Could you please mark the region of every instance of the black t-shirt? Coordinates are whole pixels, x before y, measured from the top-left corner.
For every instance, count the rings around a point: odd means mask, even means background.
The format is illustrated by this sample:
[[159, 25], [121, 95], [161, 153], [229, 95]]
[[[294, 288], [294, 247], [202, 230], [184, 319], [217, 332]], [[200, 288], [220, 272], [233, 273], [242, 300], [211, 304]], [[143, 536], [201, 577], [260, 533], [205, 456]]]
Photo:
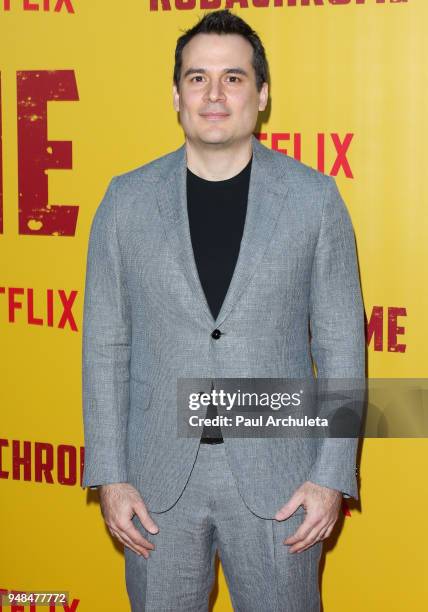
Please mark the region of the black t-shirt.
[[241, 172], [229, 179], [218, 181], [211, 181], [199, 177], [187, 169], [187, 200], [190, 231], [195, 260], [201, 284], [214, 319], [218, 316], [232, 277], [239, 251], [245, 221], [252, 159], [251, 158], [247, 165]]
[[[213, 317], [217, 318], [232, 278], [239, 252], [246, 215], [252, 157], [245, 168], [232, 178], [219, 181], [211, 181], [199, 177], [187, 169], [187, 201], [190, 232], [195, 260], [200, 281]], [[221, 428], [204, 425], [201, 438], [211, 437], [222, 439]], [[211, 404], [207, 408], [206, 418], [213, 418], [218, 414], [216, 407]]]

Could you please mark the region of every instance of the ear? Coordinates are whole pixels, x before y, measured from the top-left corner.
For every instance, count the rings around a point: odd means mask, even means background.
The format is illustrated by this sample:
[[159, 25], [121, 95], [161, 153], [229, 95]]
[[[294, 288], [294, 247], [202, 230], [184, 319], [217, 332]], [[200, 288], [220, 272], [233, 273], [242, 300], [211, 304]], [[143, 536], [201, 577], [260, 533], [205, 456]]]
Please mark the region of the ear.
[[177, 88], [175, 84], [173, 84], [173, 106], [175, 111], [178, 112], [179, 112], [180, 108], [179, 107], [179, 94]]
[[261, 89], [259, 93], [259, 105], [258, 110], [260, 111], [264, 111], [267, 105], [269, 92], [268, 91], [268, 83], [264, 82]]

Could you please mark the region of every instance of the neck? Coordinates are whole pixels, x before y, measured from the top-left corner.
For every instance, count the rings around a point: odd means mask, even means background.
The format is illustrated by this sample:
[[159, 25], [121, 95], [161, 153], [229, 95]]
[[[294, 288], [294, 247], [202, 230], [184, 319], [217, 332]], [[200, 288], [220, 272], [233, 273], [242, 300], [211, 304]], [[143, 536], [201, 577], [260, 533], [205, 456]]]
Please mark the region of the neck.
[[187, 166], [191, 172], [204, 179], [215, 181], [226, 180], [238, 174], [248, 163], [252, 154], [252, 134], [249, 138], [231, 146], [199, 143], [186, 139], [185, 147], [186, 147]]

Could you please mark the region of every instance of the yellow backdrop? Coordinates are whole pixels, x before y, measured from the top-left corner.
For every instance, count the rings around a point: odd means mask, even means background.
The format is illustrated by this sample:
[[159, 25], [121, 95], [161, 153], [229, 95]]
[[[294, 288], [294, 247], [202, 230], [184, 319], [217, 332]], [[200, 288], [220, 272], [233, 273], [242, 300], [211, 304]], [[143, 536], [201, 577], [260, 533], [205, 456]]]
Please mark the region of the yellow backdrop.
[[[73, 611], [128, 611], [122, 550], [115, 545], [103, 523], [95, 493], [80, 489], [83, 437], [81, 410], [81, 329], [86, 251], [90, 223], [110, 178], [178, 147], [184, 138], [171, 104], [173, 53], [177, 37], [209, 8], [231, 7], [257, 30], [265, 43], [272, 74], [270, 117], [259, 126], [262, 141], [334, 176], [351, 213], [356, 233], [369, 334], [368, 355], [369, 377], [427, 377], [427, 306], [426, 260], [428, 255], [426, 197], [428, 80], [427, 3], [423, 0], [312, 0], [196, 0], [37, 0], [0, 0], [1, 146], [0, 215], [0, 333], [2, 353], [0, 450], [1, 532], [0, 590], [69, 591]], [[341, 516], [341, 532], [326, 543], [322, 566], [322, 594], [325, 612], [428, 610], [426, 509], [428, 503], [426, 439], [369, 440], [360, 445], [361, 500]], [[232, 610], [221, 568], [214, 606], [215, 612]]]

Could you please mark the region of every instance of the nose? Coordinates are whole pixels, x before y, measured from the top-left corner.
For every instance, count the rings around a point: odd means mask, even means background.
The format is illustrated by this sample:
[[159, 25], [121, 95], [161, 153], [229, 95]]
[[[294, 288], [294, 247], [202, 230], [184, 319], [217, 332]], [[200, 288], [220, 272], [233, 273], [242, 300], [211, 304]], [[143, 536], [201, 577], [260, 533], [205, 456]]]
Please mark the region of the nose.
[[207, 87], [205, 95], [206, 99], [212, 102], [225, 99], [225, 96], [222, 85], [220, 80], [213, 79], [209, 83]]

